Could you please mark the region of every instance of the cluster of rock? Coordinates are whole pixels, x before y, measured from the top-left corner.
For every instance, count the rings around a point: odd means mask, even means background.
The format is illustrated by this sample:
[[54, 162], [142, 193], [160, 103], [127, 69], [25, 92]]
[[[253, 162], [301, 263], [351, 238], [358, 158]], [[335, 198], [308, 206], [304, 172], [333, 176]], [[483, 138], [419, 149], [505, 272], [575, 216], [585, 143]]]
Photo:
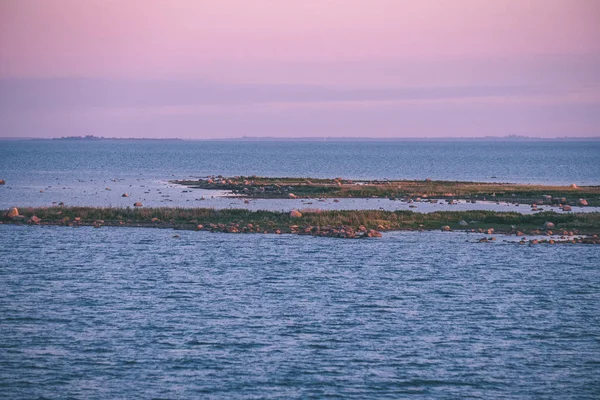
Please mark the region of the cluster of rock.
[[564, 211], [572, 211], [572, 205], [584, 206], [588, 206], [588, 202], [587, 199], [581, 198], [576, 201], [570, 201], [565, 197], [553, 197], [550, 195], [544, 195], [543, 199], [534, 201], [531, 205], [533, 211], [538, 211], [538, 206], [546, 205], [550, 205], [557, 206]]
[[295, 226], [289, 227], [292, 229], [292, 233], [303, 235], [308, 235], [326, 237], [348, 238], [352, 239], [363, 238], [382, 237], [382, 235], [378, 230], [368, 229], [364, 226], [360, 226], [358, 229], [348, 226], [343, 225], [341, 226], [302, 226], [304, 227]]
[[379, 237], [383, 235], [378, 231], [361, 226], [357, 228], [343, 225], [339, 226], [315, 226], [305, 225], [307, 226], [292, 225], [288, 227], [266, 227], [251, 223], [245, 224], [234, 223], [233, 222], [226, 224], [217, 224], [213, 223], [205, 225], [201, 224], [197, 225], [196, 229], [206, 231], [228, 233], [251, 233], [280, 234], [287, 233], [291, 234], [306, 235], [325, 237], [346, 238], [351, 239]]
[[[596, 235], [592, 235], [594, 236], [568, 238], [562, 237], [559, 239], [550, 238], [546, 239], [529, 239], [523, 238], [517, 243], [521, 245], [527, 244], [531, 246], [541, 244], [548, 244], [552, 245], [557, 244], [600, 244], [600, 238]], [[484, 237], [476, 241], [479, 243], [488, 243], [496, 241], [495, 237], [488, 238]]]
[[[293, 186], [283, 183], [275, 183], [267, 184], [267, 182], [255, 181], [256, 176], [247, 178], [236, 176], [237, 177], [227, 178], [220, 175], [196, 181], [174, 181], [174, 182], [202, 189], [211, 189], [226, 190], [238, 195], [265, 198], [288, 198], [292, 199], [303, 198], [310, 198], [310, 196], [302, 195], [297, 195], [292, 192], [296, 189], [303, 190], [299, 187], [315, 186], [309, 179], [303, 179], [293, 182]], [[339, 177], [332, 180], [328, 183], [322, 184], [323, 187], [330, 187], [333, 185], [342, 186], [345, 184], [352, 184], [352, 181]]]
[[[227, 178], [220, 176], [214, 177], [214, 176], [204, 180], [199, 180], [195, 185], [195, 187], [206, 189], [210, 189], [229, 190], [237, 194], [250, 196], [259, 194], [266, 195], [270, 197], [282, 197], [297, 198], [297, 196], [292, 193], [293, 187], [276, 184], [270, 185], [265, 185], [257, 184], [254, 180]], [[311, 183], [307, 181], [307, 186]]]
[[[471, 228], [473, 229], [468, 230], [470, 229], [465, 230], [466, 232], [479, 233], [486, 233], [489, 235], [493, 234], [496, 230], [493, 228], [486, 228], [488, 229], [480, 228]], [[449, 232], [453, 231], [451, 227], [448, 225], [446, 225], [441, 227], [441, 231], [445, 232]], [[462, 220], [458, 224], [462, 226], [467, 226], [468, 224], [466, 221]]]
[[26, 222], [29, 224], [33, 224], [37, 225], [41, 223], [42, 219], [35, 215], [31, 216], [33, 217], [28, 218], [25, 216], [20, 214], [18, 208], [14, 207], [9, 210], [5, 215], [6, 218], [12, 221], [17, 221]]
[[531, 239], [529, 240], [523, 239], [518, 242], [521, 245], [530, 244], [528, 245], [547, 244], [593, 244], [600, 245], [600, 238], [597, 234], [592, 236], [568, 238], [562, 237], [559, 239]]

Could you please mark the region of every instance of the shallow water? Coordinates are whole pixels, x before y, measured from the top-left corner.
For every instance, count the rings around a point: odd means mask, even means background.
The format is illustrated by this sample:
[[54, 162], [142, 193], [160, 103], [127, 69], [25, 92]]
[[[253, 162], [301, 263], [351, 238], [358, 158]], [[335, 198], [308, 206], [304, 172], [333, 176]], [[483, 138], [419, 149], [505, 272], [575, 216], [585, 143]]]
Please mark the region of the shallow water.
[[[424, 213], [443, 211], [487, 210], [530, 214], [535, 212], [548, 211], [563, 213], [562, 209], [557, 206], [542, 206], [533, 212], [530, 205], [504, 202], [482, 201], [475, 203], [459, 200], [453, 205], [441, 200], [437, 203], [421, 202], [408, 203], [403, 201], [384, 198], [298, 199], [246, 199], [234, 196], [229, 192], [198, 189], [190, 189], [184, 186], [170, 184], [168, 181], [150, 181], [121, 179], [116, 182], [87, 183], [70, 187], [52, 186], [40, 190], [25, 186], [11, 186], [1, 189], [0, 209], [7, 209], [11, 207], [42, 207], [55, 206], [63, 202], [65, 206], [132, 207], [134, 203], [139, 201], [146, 207], [169, 207], [229, 209], [229, 208], [288, 212], [292, 210], [318, 209], [323, 210], [352, 210], [379, 209], [388, 211], [405, 210]], [[600, 212], [600, 207], [587, 207], [572, 206], [572, 212]], [[122, 193], [127, 193], [129, 197], [122, 197]]]
[[242, 235], [181, 231], [150, 229], [126, 228], [79, 228], [0, 225], [0, 392], [4, 398], [199, 398], [291, 398], [319, 397], [394, 398], [516, 398], [597, 399], [600, 391], [600, 272], [597, 247], [584, 245], [524, 246], [499, 241], [485, 244], [471, 243], [480, 236], [463, 233], [387, 233], [383, 238], [357, 241], [286, 235]]
[[[483, 141], [417, 142], [242, 142], [196, 141], [0, 141], [0, 178], [8, 183], [0, 187], [0, 208], [50, 206], [63, 202], [68, 206], [132, 207], [137, 200], [150, 207], [185, 207], [244, 208], [278, 211], [305, 208], [340, 209], [408, 209], [408, 205], [383, 199], [344, 199], [338, 203], [329, 202], [309, 204], [301, 200], [257, 200], [246, 206], [241, 199], [221, 199], [222, 192], [194, 190], [170, 184], [168, 180], [194, 178], [216, 174], [229, 176], [242, 175], [335, 177], [340, 176], [352, 179], [435, 179], [504, 182], [593, 185], [600, 184], [600, 142], [487, 142]], [[465, 203], [457, 206], [419, 204], [415, 211], [425, 212], [442, 210], [477, 209], [529, 212], [528, 206], [515, 207], [511, 205], [480, 202], [475, 205]], [[598, 211], [586, 207], [576, 211]]]

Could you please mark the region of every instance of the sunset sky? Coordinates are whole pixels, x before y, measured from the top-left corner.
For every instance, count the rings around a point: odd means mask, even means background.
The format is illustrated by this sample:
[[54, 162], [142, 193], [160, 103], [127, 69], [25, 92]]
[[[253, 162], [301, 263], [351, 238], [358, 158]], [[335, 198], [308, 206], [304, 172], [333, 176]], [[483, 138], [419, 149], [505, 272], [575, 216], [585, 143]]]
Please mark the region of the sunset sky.
[[0, 137], [54, 137], [89, 134], [112, 137], [224, 138], [250, 136], [307, 137], [463, 137], [520, 135], [546, 137], [567, 136], [600, 136], [600, 0], [143, 0], [0, 0]]

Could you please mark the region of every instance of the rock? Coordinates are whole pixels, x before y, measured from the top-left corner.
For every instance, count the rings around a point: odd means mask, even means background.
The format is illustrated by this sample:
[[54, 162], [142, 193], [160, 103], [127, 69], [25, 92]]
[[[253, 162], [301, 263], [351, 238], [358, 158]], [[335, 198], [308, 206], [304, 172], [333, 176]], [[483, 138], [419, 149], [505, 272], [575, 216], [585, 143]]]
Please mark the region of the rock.
[[490, 228], [487, 230], [487, 234], [490, 235], [494, 233], [494, 229], [493, 228]]
[[447, 226], [442, 226], [441, 229], [443, 231], [451, 231], [451, 230], [450, 226], [446, 225]]
[[462, 220], [458, 222], [460, 223], [459, 224], [462, 226], [468, 226], [468, 223], [466, 221]]
[[371, 230], [368, 231], [367, 236], [370, 237], [382, 237], [382, 234], [380, 232], [371, 229]]
[[124, 193], [123, 192], [122, 197], [129, 197], [129, 194], [128, 193]]
[[201, 230], [205, 227], [201, 224], [200, 224], [196, 226], [197, 230]]
[[579, 199], [578, 201], [578, 205], [583, 206], [588, 206], [588, 203], [586, 199]]
[[40, 218], [35, 215], [33, 215], [28, 221], [28, 223], [37, 224], [39, 224], [41, 222], [41, 218]]
[[5, 180], [0, 179], [0, 185], [5, 185], [6, 184]]
[[571, 211], [572, 211], [572, 210], [571, 206], [567, 205], [564, 205], [562, 208], [562, 210], [566, 212]]
[[296, 194], [290, 193], [289, 192], [288, 197], [291, 199], [296, 199], [299, 197], [295, 195]]
[[141, 207], [144, 205], [140, 202], [135, 202], [134, 205], [134, 207]]
[[8, 211], [6, 215], [9, 218], [13, 218], [18, 216], [19, 214], [19, 212], [17, 208], [15, 207]]
[[547, 229], [553, 229], [555, 228], [555, 224], [551, 222], [547, 221], [546, 223], [545, 221], [544, 228]]
[[577, 189], [578, 187], [577, 185], [573, 183], [574, 184], [572, 184], [568, 187], [572, 189]]
[[292, 210], [289, 215], [290, 215], [290, 217], [294, 218], [298, 218], [302, 217], [302, 213], [300, 213], [300, 212], [296, 210]]
[[156, 222], [160, 222], [160, 220], [158, 218], [154, 217], [151, 219], [151, 222], [156, 223]]

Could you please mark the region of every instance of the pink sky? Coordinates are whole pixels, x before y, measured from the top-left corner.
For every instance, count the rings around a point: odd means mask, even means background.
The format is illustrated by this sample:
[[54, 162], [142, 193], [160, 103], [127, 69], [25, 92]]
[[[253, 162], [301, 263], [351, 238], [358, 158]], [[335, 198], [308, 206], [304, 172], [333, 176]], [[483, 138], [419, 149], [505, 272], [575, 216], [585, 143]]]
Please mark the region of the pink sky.
[[416, 137], [508, 135], [551, 136], [600, 136], [600, 1], [592, 0], [318, 0], [173, 0], [1, 0], [0, 5], [0, 137], [82, 135], [201, 138], [253, 136], [343, 136]]

